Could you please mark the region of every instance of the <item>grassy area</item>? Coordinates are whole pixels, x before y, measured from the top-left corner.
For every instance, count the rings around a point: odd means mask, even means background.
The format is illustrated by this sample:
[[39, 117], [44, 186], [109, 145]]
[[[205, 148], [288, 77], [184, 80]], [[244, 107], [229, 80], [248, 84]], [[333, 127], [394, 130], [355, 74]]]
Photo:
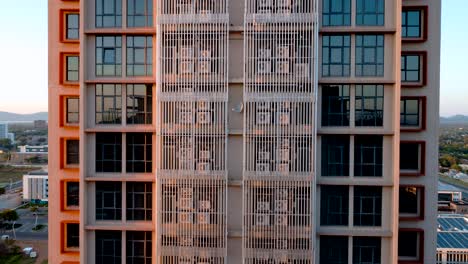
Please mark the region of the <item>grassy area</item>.
[[21, 180], [22, 180], [23, 175], [27, 174], [28, 172], [41, 169], [40, 167], [14, 167], [6, 165], [0, 165], [0, 186], [10, 183], [10, 179], [12, 179], [14, 183], [15, 182]]
[[19, 254], [10, 255], [8, 256], [4, 256], [0, 257], [0, 263], [5, 264], [33, 264], [35, 263], [35, 259], [30, 258], [23, 255], [24, 254], [19, 253]]
[[44, 229], [46, 226], [42, 224], [39, 224], [37, 225], [33, 228], [31, 229], [34, 231], [38, 231]]
[[441, 174], [439, 174], [439, 178], [444, 182], [449, 183], [453, 185], [459, 186], [461, 187], [468, 188], [468, 183], [461, 180], [455, 179], [445, 175]]

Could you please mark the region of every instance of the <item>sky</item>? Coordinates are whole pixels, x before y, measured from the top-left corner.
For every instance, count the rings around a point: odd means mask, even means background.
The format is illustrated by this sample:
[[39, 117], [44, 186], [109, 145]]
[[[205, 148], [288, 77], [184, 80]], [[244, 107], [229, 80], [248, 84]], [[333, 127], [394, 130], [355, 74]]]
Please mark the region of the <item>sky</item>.
[[[5, 111], [19, 113], [30, 113], [42, 111], [47, 111], [47, 84], [48, 80], [47, 71], [47, 0], [15, 0], [13, 1], [3, 1], [0, 11], [0, 111]], [[441, 105], [440, 112], [441, 116], [448, 116], [458, 114], [468, 115], [468, 85], [466, 80], [468, 73], [467, 61], [468, 63], [468, 52], [465, 48], [468, 44], [468, 0], [442, 0], [441, 67], [441, 78], [440, 95]]]

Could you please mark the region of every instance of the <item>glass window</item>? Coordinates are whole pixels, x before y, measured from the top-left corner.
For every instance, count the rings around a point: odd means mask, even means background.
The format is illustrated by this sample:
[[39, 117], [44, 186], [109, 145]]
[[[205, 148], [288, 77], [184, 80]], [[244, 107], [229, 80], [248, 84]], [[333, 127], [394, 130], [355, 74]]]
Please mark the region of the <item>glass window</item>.
[[382, 187], [366, 186], [354, 186], [354, 226], [381, 226], [382, 219]]
[[96, 55], [95, 53], [96, 67], [95, 65], [96, 76], [121, 76], [122, 72], [121, 66], [122, 62], [122, 37], [118, 36], [96, 36]]
[[385, 4], [385, 0], [356, 0], [356, 25], [361, 26], [383, 26], [384, 24]]
[[69, 165], [75, 165], [79, 164], [79, 140], [66, 140], [66, 164]]
[[350, 35], [323, 35], [322, 38], [322, 76], [326, 77], [329, 76], [350, 76], [350, 46], [351, 42]]
[[66, 182], [66, 206], [69, 207], [75, 207], [79, 206], [79, 182]]
[[416, 82], [416, 83], [421, 81], [421, 66], [420, 59], [421, 61], [420, 55], [401, 55], [401, 81], [404, 82]]
[[153, 26], [153, 0], [127, 0], [127, 27], [149, 27]]
[[96, 172], [122, 172], [122, 137], [120, 133], [96, 133]]
[[96, 220], [121, 220], [122, 210], [122, 182], [96, 182]]
[[128, 36], [126, 46], [127, 44], [127, 76], [152, 76], [152, 36]]
[[422, 158], [421, 143], [415, 142], [416, 143], [410, 142], [400, 142], [400, 172], [402, 173], [406, 172], [407, 173], [416, 173], [421, 172], [422, 168]]
[[77, 13], [70, 13], [66, 14], [66, 39], [72, 40], [76, 40], [79, 39], [79, 14]]
[[322, 155], [321, 159], [322, 161], [321, 172], [322, 176], [349, 176], [349, 164], [350, 140], [349, 136], [333, 135], [324, 135], [321, 137], [322, 151]]
[[415, 126], [419, 126], [420, 124], [420, 100], [418, 99], [411, 99], [403, 98], [402, 100], [401, 98], [400, 109], [400, 125], [403, 127]]
[[320, 225], [348, 226], [349, 204], [349, 197], [348, 186], [328, 186], [322, 185], [320, 189], [321, 194]]
[[403, 215], [418, 215], [420, 210], [419, 206], [420, 200], [420, 190], [416, 187], [400, 187], [399, 190], [399, 208], [400, 216]]
[[79, 98], [77, 97], [68, 97], [70, 98], [66, 98], [66, 123], [71, 124], [78, 124], [79, 122]]
[[126, 148], [126, 168], [127, 172], [138, 173], [152, 172], [152, 133], [127, 133], [126, 136], [127, 145]]
[[126, 253], [127, 259], [126, 264], [152, 264], [152, 232], [146, 231], [145, 232], [141, 231], [127, 231], [126, 234], [127, 241], [126, 242]]
[[66, 81], [71, 82], [75, 82], [79, 81], [79, 56], [66, 56]]
[[348, 237], [342, 236], [320, 236], [320, 263], [346, 264], [348, 263]]
[[96, 84], [95, 107], [95, 124], [121, 124], [122, 114], [122, 89], [120, 84]]
[[95, 17], [96, 27], [98, 28], [121, 27], [122, 23], [122, 0], [96, 0], [96, 19]]
[[127, 220], [143, 220], [152, 221], [152, 183], [128, 182], [127, 185]]
[[66, 226], [66, 248], [68, 249], [75, 248], [79, 248], [79, 224], [77, 223], [67, 223]]
[[152, 85], [136, 84], [129, 84], [126, 86], [127, 96], [127, 124], [152, 124], [152, 106], [153, 108], [152, 99]]
[[322, 26], [349, 26], [351, 23], [351, 0], [323, 0], [322, 5], [323, 3], [322, 12]]
[[357, 76], [384, 76], [384, 35], [356, 35], [356, 60], [355, 67], [356, 65], [355, 74]]
[[350, 104], [350, 90], [349, 85], [328, 85], [322, 87], [322, 126], [349, 126]]
[[354, 168], [354, 176], [358, 177], [362, 176], [375, 177], [381, 177], [383, 173], [383, 136], [374, 136], [366, 135], [364, 136], [355, 136], [354, 157], [355, 161]]
[[419, 253], [420, 241], [420, 236], [419, 232], [413, 231], [404, 231], [400, 230], [398, 236], [398, 252], [399, 260], [418, 260], [420, 257]]
[[381, 264], [381, 237], [353, 237], [353, 264]]
[[121, 264], [122, 262], [121, 257], [122, 259], [122, 236], [121, 231], [110, 231], [97, 230], [95, 233], [95, 242], [96, 247], [95, 252], [96, 252], [95, 257], [96, 257], [95, 262], [97, 264]]
[[383, 126], [383, 119], [384, 115], [383, 111], [384, 103], [384, 89], [383, 85], [356, 85], [355, 110], [355, 126], [367, 126], [376, 127]]
[[420, 38], [421, 36], [421, 27], [422, 21], [421, 23], [422, 11], [420, 10], [403, 10], [402, 13], [402, 38]]

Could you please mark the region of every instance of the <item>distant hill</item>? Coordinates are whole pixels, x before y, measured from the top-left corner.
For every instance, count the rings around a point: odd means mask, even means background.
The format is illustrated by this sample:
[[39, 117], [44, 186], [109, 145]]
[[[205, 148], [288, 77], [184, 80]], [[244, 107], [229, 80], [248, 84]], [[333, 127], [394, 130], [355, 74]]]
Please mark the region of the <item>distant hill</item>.
[[455, 116], [447, 117], [440, 117], [440, 123], [443, 124], [468, 124], [468, 116], [462, 115], [453, 115]]
[[48, 113], [46, 112], [41, 112], [29, 114], [19, 114], [7, 112], [4, 112], [0, 111], [0, 121], [4, 121], [13, 122], [17, 121], [20, 122], [25, 122], [37, 120], [48, 120]]

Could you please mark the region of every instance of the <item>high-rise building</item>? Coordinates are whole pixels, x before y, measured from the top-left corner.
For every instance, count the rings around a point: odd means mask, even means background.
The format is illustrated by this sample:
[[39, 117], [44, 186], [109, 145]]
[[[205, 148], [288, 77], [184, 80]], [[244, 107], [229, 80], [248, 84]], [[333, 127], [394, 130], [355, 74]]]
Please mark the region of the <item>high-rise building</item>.
[[9, 138], [8, 133], [9, 135], [8, 128], [8, 123], [4, 122], [0, 122], [0, 139], [7, 139]]
[[49, 0], [50, 28], [50, 115], [49, 162], [50, 208], [49, 255], [53, 263], [158, 263], [162, 264], [289, 263], [302, 264], [323, 263], [435, 263], [438, 107], [440, 31], [440, 3], [423, 1], [371, 0], [92, 0], [71, 1]]

